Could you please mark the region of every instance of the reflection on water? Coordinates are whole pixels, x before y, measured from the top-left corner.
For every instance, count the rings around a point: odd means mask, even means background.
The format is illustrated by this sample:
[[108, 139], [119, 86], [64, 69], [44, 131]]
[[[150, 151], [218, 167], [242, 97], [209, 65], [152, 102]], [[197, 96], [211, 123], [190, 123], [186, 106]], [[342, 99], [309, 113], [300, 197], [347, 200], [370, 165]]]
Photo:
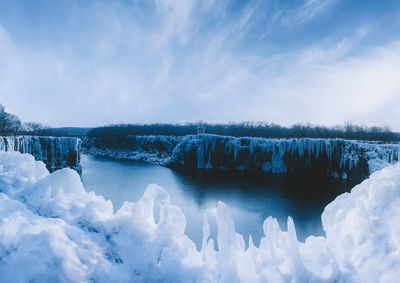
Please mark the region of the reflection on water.
[[244, 236], [246, 244], [250, 233], [256, 246], [263, 235], [262, 224], [269, 215], [277, 218], [282, 228], [286, 230], [286, 220], [289, 215], [293, 217], [299, 240], [303, 241], [310, 235], [323, 235], [322, 226], [320, 216], [325, 206], [341, 193], [349, 190], [358, 182], [354, 181], [341, 182], [333, 179], [328, 180], [314, 176], [301, 177], [297, 176], [286, 177], [282, 176], [248, 176], [238, 173], [220, 172], [216, 173], [204, 172], [182, 172], [159, 166], [135, 161], [120, 161], [83, 155], [81, 161], [83, 169], [82, 180], [87, 191], [94, 191], [107, 199], [111, 199], [115, 210], [119, 208], [125, 200], [135, 202], [142, 196], [148, 184], [155, 183], [167, 190], [171, 199], [171, 203], [181, 208], [187, 219], [186, 233], [200, 248], [201, 244], [203, 217], [207, 213], [211, 230], [211, 236], [215, 241], [217, 234], [215, 215], [217, 202], [221, 199], [229, 208], [231, 217], [235, 223], [236, 231]]

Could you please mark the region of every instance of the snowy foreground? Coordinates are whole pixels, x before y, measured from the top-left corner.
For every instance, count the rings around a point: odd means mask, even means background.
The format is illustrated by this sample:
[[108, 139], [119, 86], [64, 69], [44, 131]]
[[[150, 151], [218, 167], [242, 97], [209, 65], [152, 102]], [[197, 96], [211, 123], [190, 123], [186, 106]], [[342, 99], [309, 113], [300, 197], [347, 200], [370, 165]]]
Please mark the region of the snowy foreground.
[[288, 218], [288, 231], [282, 231], [274, 218], [266, 218], [263, 227], [265, 236], [257, 248], [249, 238], [249, 248], [245, 250], [245, 239], [235, 232], [234, 224], [229, 215], [229, 209], [221, 202], [217, 204], [218, 250], [214, 246], [213, 240], [208, 238], [211, 230], [205, 218], [203, 229], [204, 234], [201, 252], [197, 250], [194, 243], [184, 234], [186, 221], [180, 209], [170, 204], [168, 193], [157, 185], [150, 185], [137, 203], [126, 202], [114, 215], [111, 202], [93, 193], [85, 192], [78, 174], [70, 169], [63, 169], [50, 174], [43, 163], [34, 160], [33, 156], [14, 152], [0, 152], [0, 277], [3, 282], [220, 282], [395, 282], [400, 275], [400, 163], [376, 172], [350, 192], [341, 195], [325, 208], [322, 219], [326, 237], [308, 237], [305, 243], [298, 242], [293, 221]]

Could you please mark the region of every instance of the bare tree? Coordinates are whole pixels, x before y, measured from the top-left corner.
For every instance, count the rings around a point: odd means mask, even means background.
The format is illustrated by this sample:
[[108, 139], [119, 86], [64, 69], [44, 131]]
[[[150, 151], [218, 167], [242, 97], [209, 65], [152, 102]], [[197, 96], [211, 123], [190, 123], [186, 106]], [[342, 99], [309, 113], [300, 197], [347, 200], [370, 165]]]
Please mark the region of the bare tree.
[[17, 134], [21, 132], [22, 128], [21, 122], [18, 117], [12, 114], [5, 112], [5, 108], [4, 106], [0, 104], [0, 134], [3, 135], [8, 135]]
[[22, 127], [23, 127], [24, 134], [25, 133], [33, 135], [38, 135], [42, 134], [47, 127], [46, 127], [40, 123], [36, 122], [25, 122]]

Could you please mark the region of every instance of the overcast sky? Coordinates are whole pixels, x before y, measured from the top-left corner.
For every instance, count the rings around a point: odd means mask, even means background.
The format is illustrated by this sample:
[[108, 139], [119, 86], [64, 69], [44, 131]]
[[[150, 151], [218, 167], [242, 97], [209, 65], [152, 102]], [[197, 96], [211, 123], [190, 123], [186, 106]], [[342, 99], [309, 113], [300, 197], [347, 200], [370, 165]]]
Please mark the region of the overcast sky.
[[400, 131], [400, 1], [332, 0], [302, 0], [220, 1], [206, 0], [112, 1], [0, 1], [0, 102], [6, 106], [6, 110], [17, 115], [24, 121], [37, 121], [52, 126], [95, 126], [114, 123], [143, 122], [191, 122], [200, 120], [210, 122], [249, 121], [265, 121], [288, 125], [300, 122], [330, 125], [341, 124], [345, 121], [368, 125], [388, 125], [395, 130]]

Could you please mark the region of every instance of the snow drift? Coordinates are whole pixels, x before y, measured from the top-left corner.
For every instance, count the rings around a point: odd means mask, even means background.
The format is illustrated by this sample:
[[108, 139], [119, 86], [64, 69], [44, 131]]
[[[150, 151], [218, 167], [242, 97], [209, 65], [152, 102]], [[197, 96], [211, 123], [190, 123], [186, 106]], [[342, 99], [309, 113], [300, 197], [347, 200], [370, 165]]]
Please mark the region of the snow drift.
[[204, 219], [202, 248], [199, 252], [193, 243], [185, 234], [186, 219], [180, 209], [170, 204], [168, 193], [156, 185], [149, 185], [141, 199], [136, 203], [125, 202], [117, 212], [113, 213], [112, 203], [93, 193], [85, 191], [77, 173], [70, 169], [63, 169], [50, 174], [42, 162], [35, 161], [31, 155], [12, 152], [0, 152], [0, 279], [5, 282], [259, 282], [394, 282], [400, 275], [400, 164], [393, 165], [373, 174], [349, 193], [341, 195], [324, 209], [322, 220], [326, 237], [308, 237], [304, 243], [297, 241], [295, 226], [292, 219], [288, 218], [288, 231], [282, 231], [277, 221], [271, 217], [266, 219], [263, 226], [265, 235], [258, 246], [254, 246], [250, 236], [247, 250], [243, 237], [235, 232], [235, 224], [229, 216], [229, 210], [222, 202], [218, 202], [217, 213], [218, 235], [217, 239], [219, 250], [215, 249], [213, 240], [209, 239], [210, 231], [207, 218]]

